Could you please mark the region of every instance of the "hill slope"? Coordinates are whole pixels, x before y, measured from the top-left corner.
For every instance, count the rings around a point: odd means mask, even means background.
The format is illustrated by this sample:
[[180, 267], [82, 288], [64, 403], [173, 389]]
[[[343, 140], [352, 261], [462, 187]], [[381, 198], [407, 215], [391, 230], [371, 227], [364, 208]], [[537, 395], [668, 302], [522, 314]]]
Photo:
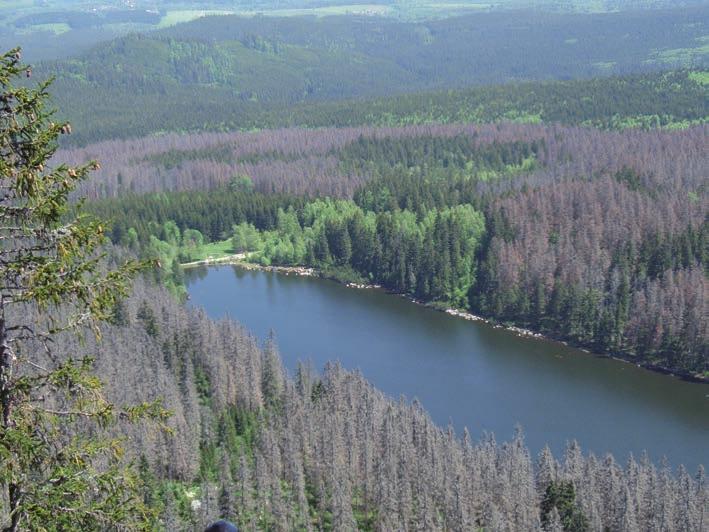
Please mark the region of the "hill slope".
[[[572, 518], [591, 529], [618, 528], [629, 530], [699, 530], [707, 518], [708, 491], [703, 469], [694, 478], [683, 468], [658, 467], [642, 457], [638, 462], [631, 457], [624, 468], [612, 457], [585, 456], [576, 443], [570, 443], [563, 459], [557, 461], [548, 450], [532, 458], [519, 432], [511, 442], [498, 444], [492, 436], [478, 442], [436, 426], [419, 403], [394, 402], [367, 383], [363, 377], [330, 364], [320, 376], [305, 366], [292, 379], [284, 373], [274, 341], [260, 347], [250, 334], [233, 321], [212, 321], [201, 311], [178, 305], [163, 291], [139, 282], [133, 297], [124, 303], [98, 345], [90, 334], [86, 346], [69, 337], [56, 344], [56, 353], [96, 353], [98, 372], [107, 384], [107, 396], [120, 403], [163, 398], [172, 412], [173, 436], [128, 425], [121, 435], [127, 437], [131, 457], [139, 458], [145, 500], [161, 513], [156, 529], [199, 531], [218, 515], [231, 519], [247, 530], [474, 530], [538, 530], [542, 522], [550, 526], [558, 519]], [[4, 517], [0, 500], [0, 524]]]
[[38, 65], [40, 75], [55, 74], [57, 103], [90, 139], [141, 134], [163, 130], [264, 126], [253, 115], [269, 110], [279, 113], [297, 104], [398, 94], [409, 92], [534, 79], [578, 78], [661, 68], [681, 64], [699, 66], [708, 64], [705, 37], [709, 7], [694, 9], [588, 15], [568, 15], [528, 12], [505, 14], [491, 13], [419, 23], [403, 23], [388, 19], [359, 17], [291, 18], [208, 17], [156, 33], [126, 37], [107, 43], [78, 58]]
[[606, 129], [621, 129], [627, 127], [682, 127], [705, 122], [709, 113], [709, 102], [704, 72], [676, 71], [584, 80], [531, 82], [482, 87], [453, 91], [426, 92], [369, 99], [287, 104], [267, 104], [246, 101], [220, 88], [192, 88], [177, 86], [161, 95], [138, 93], [107, 94], [99, 90], [65, 91], [54, 100], [69, 110], [61, 114], [71, 121], [78, 132], [64, 139], [67, 145], [83, 145], [97, 140], [140, 137], [158, 132], [211, 131], [218, 132], [287, 127], [316, 127], [393, 126], [437, 123], [558, 122], [570, 125], [589, 125]]

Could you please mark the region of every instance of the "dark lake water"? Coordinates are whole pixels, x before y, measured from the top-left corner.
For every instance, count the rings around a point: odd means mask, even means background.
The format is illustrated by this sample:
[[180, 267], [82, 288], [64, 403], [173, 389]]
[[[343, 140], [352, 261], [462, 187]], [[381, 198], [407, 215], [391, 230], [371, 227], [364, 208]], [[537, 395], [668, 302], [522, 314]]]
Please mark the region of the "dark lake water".
[[701, 463], [709, 466], [709, 385], [689, 383], [617, 361], [596, 357], [554, 342], [519, 337], [507, 331], [453, 317], [378, 291], [349, 289], [333, 282], [223, 266], [187, 272], [191, 304], [204, 307], [212, 317], [231, 316], [263, 339], [273, 328], [285, 365], [292, 371], [299, 360], [310, 360], [320, 370], [328, 360], [339, 360], [346, 368], [359, 369], [368, 380], [391, 396], [417, 397], [439, 425], [451, 423], [459, 430], [466, 426], [476, 439], [485, 431], [494, 432], [498, 440], [511, 438], [516, 424], [521, 425], [534, 454], [547, 442], [558, 456], [568, 440], [577, 439], [585, 450], [600, 454], [611, 452], [623, 463], [631, 452], [638, 456], [645, 449], [654, 461], [666, 456], [673, 467], [683, 463], [692, 471]]

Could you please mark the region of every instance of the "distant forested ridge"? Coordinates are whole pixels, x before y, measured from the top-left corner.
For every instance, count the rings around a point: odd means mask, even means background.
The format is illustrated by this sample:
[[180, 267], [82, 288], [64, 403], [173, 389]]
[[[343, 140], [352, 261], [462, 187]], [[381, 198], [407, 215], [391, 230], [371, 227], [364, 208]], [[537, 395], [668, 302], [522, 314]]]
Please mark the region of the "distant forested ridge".
[[91, 197], [118, 196], [93, 203], [91, 209], [113, 221], [111, 236], [117, 243], [160, 256], [174, 267], [166, 273], [179, 282], [179, 261], [187, 259], [197, 243], [231, 239], [233, 252], [244, 251], [261, 264], [312, 265], [345, 280], [378, 283], [393, 291], [427, 301], [468, 309], [496, 320], [514, 323], [643, 364], [659, 366], [688, 375], [706, 375], [709, 370], [709, 333], [707, 321], [707, 199], [706, 125], [678, 131], [639, 131], [605, 132], [589, 128], [512, 124], [476, 126], [412, 126], [404, 128], [364, 128], [175, 136], [102, 144], [62, 153], [66, 160], [91, 156], [106, 160], [98, 187], [84, 190]]
[[140, 402], [163, 398], [164, 406], [172, 410], [172, 435], [128, 425], [119, 429], [127, 441], [129, 456], [140, 463], [140, 484], [145, 502], [160, 513], [156, 527], [171, 530], [200, 530], [217, 515], [228, 518], [248, 530], [390, 530], [397, 529], [456, 530], [488, 529], [493, 530], [592, 530], [599, 529], [696, 531], [706, 522], [709, 497], [704, 469], [694, 472], [650, 462], [646, 457], [585, 456], [576, 443], [570, 443], [562, 457], [554, 458], [548, 449], [532, 457], [520, 432], [509, 442], [499, 443], [490, 435], [475, 443], [466, 431], [461, 435], [434, 425], [420, 404], [393, 401], [367, 383], [362, 376], [329, 364], [321, 375], [302, 365], [291, 378], [284, 371], [273, 338], [260, 347], [251, 335], [231, 320], [210, 321], [202, 311], [182, 307], [165, 291], [139, 281], [132, 297], [120, 305], [98, 344], [90, 334], [83, 344], [71, 337], [58, 338], [55, 353], [90, 353], [95, 356], [97, 373], [106, 383], [106, 395], [115, 402]]
[[433, 20], [469, 14], [530, 9], [553, 13], [611, 13], [621, 11], [683, 8], [701, 6], [704, 0], [608, 0], [593, 2], [586, 0], [498, 0], [494, 3], [464, 2], [453, 0], [196, 0], [94, 0], [90, 2], [78, 2], [74, 0], [45, 0], [34, 2], [26, 0], [0, 1], [0, 49], [9, 49], [19, 44], [34, 60], [65, 58], [86, 50], [99, 43], [132, 33], [154, 31], [207, 16], [234, 14], [249, 17], [257, 15], [288, 17], [350, 15], [381, 16], [393, 20], [412, 21]]
[[[71, 120], [80, 134], [71, 139], [75, 143], [169, 131], [226, 130], [291, 126], [394, 125], [426, 121], [493, 121], [500, 120], [585, 122], [614, 127], [629, 125], [659, 125], [706, 117], [701, 82], [695, 86], [681, 75], [665, 77], [634, 77], [589, 83], [576, 82], [496, 86], [532, 80], [565, 80], [649, 72], [674, 68], [705, 69], [708, 61], [704, 43], [709, 7], [696, 7], [679, 10], [627, 12], [608, 14], [554, 14], [537, 12], [487, 13], [434, 21], [407, 23], [376, 17], [208, 17], [157, 32], [124, 37], [98, 46], [75, 58], [35, 65], [38, 76], [56, 75], [55, 98], [64, 116]], [[332, 102], [389, 96], [424, 91], [440, 92], [396, 100], [389, 99], [341, 104]], [[497, 87], [468, 90], [467, 86], [492, 84]]]
[[161, 97], [137, 96], [142, 106], [134, 106], [136, 96], [118, 95], [94, 108], [75, 105], [67, 114], [87, 132], [73, 135], [66, 143], [86, 144], [94, 140], [117, 138], [133, 138], [156, 132], [207, 131], [218, 132], [287, 127], [316, 128], [320, 127], [393, 126], [437, 123], [558, 122], [570, 125], [587, 125], [607, 129], [672, 127], [676, 128], [706, 122], [709, 112], [705, 71], [676, 71], [584, 80], [517, 83], [461, 90], [415, 93], [382, 98], [282, 105], [237, 101], [227, 94], [199, 92], [199, 98], [190, 90], [178, 87]]

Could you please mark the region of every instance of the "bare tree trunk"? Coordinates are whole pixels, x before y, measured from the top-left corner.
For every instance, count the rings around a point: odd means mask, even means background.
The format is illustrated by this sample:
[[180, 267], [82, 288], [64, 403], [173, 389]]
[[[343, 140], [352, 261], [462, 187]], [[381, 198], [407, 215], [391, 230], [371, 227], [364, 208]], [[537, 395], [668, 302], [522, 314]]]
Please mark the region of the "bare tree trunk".
[[16, 511], [20, 503], [21, 497], [21, 491], [18, 485], [13, 483], [9, 485], [8, 493], [9, 495], [9, 508], [10, 522], [8, 526], [3, 529], [3, 532], [15, 532], [19, 530], [19, 521], [20, 513]]
[[0, 295], [0, 407], [2, 410], [2, 428], [8, 428], [10, 423], [11, 403], [10, 382], [14, 359], [14, 355], [9, 345], [4, 314], [4, 301]]
[[[12, 373], [14, 359], [14, 355], [9, 345], [4, 314], [4, 300], [0, 294], [0, 408], [2, 412], [0, 429], [7, 430], [10, 426], [11, 404], [11, 385], [10, 381]], [[19, 528], [19, 514], [16, 510], [19, 505], [21, 498], [21, 492], [17, 484], [12, 483], [2, 487], [3, 491], [7, 490], [8, 510], [8, 515], [10, 519], [9, 525], [3, 529], [3, 532], [16, 532]]]

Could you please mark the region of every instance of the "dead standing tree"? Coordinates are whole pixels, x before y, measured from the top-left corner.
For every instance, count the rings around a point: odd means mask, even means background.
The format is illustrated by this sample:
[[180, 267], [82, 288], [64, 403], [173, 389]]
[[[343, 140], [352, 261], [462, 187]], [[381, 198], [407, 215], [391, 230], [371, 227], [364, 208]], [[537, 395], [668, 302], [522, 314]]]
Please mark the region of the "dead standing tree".
[[[98, 163], [50, 168], [47, 163], [56, 150], [58, 137], [71, 132], [69, 125], [52, 122], [52, 111], [46, 108], [49, 82], [30, 87], [16, 85], [17, 78], [31, 71], [21, 64], [19, 48], [0, 56], [0, 528], [5, 531], [42, 527], [98, 529], [117, 523], [139, 526], [152, 518], [137, 496], [132, 471], [121, 462], [118, 441], [105, 436], [100, 429], [122, 417], [134, 420], [145, 415], [161, 418], [166, 414], [156, 402], [120, 409], [102, 398], [102, 384], [91, 372], [91, 358], [73, 358], [69, 353], [51, 353], [51, 341], [63, 332], [89, 327], [98, 335], [98, 322], [109, 317], [116, 302], [126, 291], [130, 279], [141, 265], [131, 262], [113, 270], [107, 269], [100, 249], [105, 241], [101, 224], [82, 215], [69, 204], [69, 195]], [[76, 425], [91, 424], [99, 429], [86, 436]], [[40, 320], [36, 316], [30, 309], [40, 311]]]

